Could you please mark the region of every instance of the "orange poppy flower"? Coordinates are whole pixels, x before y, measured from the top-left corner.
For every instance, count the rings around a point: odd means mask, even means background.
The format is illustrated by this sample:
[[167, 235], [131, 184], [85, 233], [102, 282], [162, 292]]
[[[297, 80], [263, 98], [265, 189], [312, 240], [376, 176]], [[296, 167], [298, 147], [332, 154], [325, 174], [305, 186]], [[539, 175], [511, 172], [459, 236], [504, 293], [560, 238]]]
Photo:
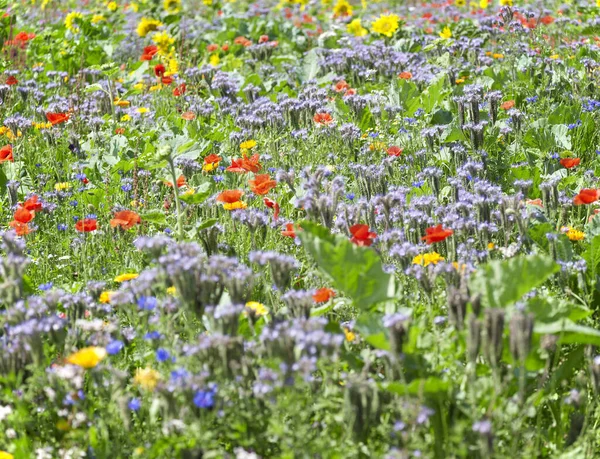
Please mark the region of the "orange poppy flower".
[[42, 203], [38, 201], [39, 197], [37, 195], [33, 195], [23, 203], [23, 208], [27, 209], [26, 210], [34, 212], [34, 211], [38, 211], [42, 210]]
[[350, 88], [349, 84], [344, 80], [342, 80], [337, 83], [336, 83], [334, 87], [334, 91], [339, 93], [344, 92]]
[[285, 228], [287, 228], [285, 230], [281, 231], [282, 236], [295, 238], [296, 236], [295, 228], [293, 223], [287, 223]]
[[212, 44], [207, 45], [207, 48], [206, 48], [209, 53], [211, 53], [218, 50], [219, 49], [219, 45], [214, 43]]
[[[177, 186], [177, 188], [180, 188], [186, 185], [186, 181], [184, 175], [180, 175], [177, 180], [176, 182]], [[173, 183], [169, 181], [164, 181], [164, 184], [168, 187], [172, 188], [173, 187]]]
[[158, 52], [158, 47], [155, 45], [151, 45], [145, 47], [142, 55], [140, 60], [144, 61], [148, 61], [152, 60], [153, 56]]
[[63, 123], [69, 120], [70, 116], [68, 113], [46, 113], [46, 117], [47, 119], [53, 126], [59, 124]]
[[124, 210], [115, 213], [114, 218], [110, 220], [110, 224], [112, 228], [120, 227], [124, 230], [129, 230], [137, 224], [141, 224], [141, 218], [136, 212], [128, 210]]
[[506, 111], [509, 110], [515, 106], [515, 102], [514, 100], [510, 100], [502, 103], [500, 107], [504, 110]]
[[240, 200], [244, 193], [242, 190], [225, 190], [218, 195], [216, 201], [230, 204], [236, 202]]
[[8, 161], [14, 162], [12, 145], [8, 144], [10, 145], [5, 145], [4, 147], [0, 148], [0, 163]]
[[32, 232], [32, 231], [28, 225], [29, 224], [19, 222], [15, 220], [14, 220], [9, 223], [10, 227], [14, 229], [18, 237], [19, 236], [23, 236], [28, 234]]
[[207, 156], [203, 159], [204, 164], [208, 164], [219, 163], [222, 159], [221, 157], [215, 154], [211, 154]]
[[430, 227], [426, 229], [426, 236], [420, 238], [425, 241], [427, 244], [431, 244], [435, 243], [440, 242], [451, 236], [453, 234], [453, 230], [449, 229], [444, 229], [440, 223], [439, 225]]
[[574, 205], [590, 204], [597, 201], [600, 197], [600, 190], [592, 189], [582, 189], [579, 194], [574, 197]]
[[225, 170], [229, 172], [240, 173], [254, 172], [253, 173], [258, 172], [262, 167], [259, 161], [259, 154], [254, 154], [249, 158], [245, 156], [239, 159], [232, 159], [232, 164]]
[[181, 116], [182, 119], [189, 121], [193, 120], [196, 118], [196, 114], [190, 111], [186, 111], [188, 112], [184, 112]]
[[165, 66], [162, 64], [158, 64], [154, 66], [154, 70], [155, 76], [160, 78], [163, 77], [166, 70]]
[[313, 119], [316, 124], [319, 125], [327, 125], [332, 124], [333, 120], [332, 116], [328, 113], [324, 112], [320, 113], [318, 113], [314, 115]]
[[186, 91], [186, 84], [184, 83], [182, 83], [173, 90], [173, 95], [176, 97], [182, 96]]
[[567, 169], [570, 169], [579, 165], [582, 159], [578, 158], [564, 158], [559, 161], [561, 165]]
[[351, 242], [359, 246], [371, 246], [374, 240], [378, 235], [374, 232], [370, 232], [368, 225], [364, 224], [357, 224], [350, 227], [350, 231], [352, 235]]
[[278, 218], [280, 211], [280, 207], [278, 203], [266, 197], [265, 197], [263, 201], [266, 207], [274, 210], [274, 219], [278, 219]]
[[396, 146], [392, 146], [387, 149], [387, 153], [389, 156], [393, 156], [398, 157], [402, 154], [403, 150], [403, 148]]
[[97, 221], [96, 219], [88, 218], [84, 218], [86, 219], [79, 220], [76, 222], [75, 229], [80, 232], [91, 232], [97, 230], [98, 226], [97, 225]]
[[21, 206], [19, 206], [15, 212], [13, 218], [14, 220], [24, 224], [28, 223], [33, 220], [34, 216], [34, 214], [28, 210]]
[[412, 73], [407, 71], [404, 71], [400, 73], [398, 77], [401, 79], [408, 80], [412, 79]]
[[543, 203], [541, 199], [539, 198], [531, 200], [531, 199], [526, 200], [526, 204], [543, 208]]
[[317, 303], [324, 303], [328, 301], [335, 296], [335, 292], [332, 289], [324, 287], [317, 290], [313, 296], [313, 300]]
[[11, 76], [8, 77], [6, 81], [6, 84], [10, 86], [10, 85], [14, 85], [18, 83], [18, 82], [17, 78], [11, 75]]
[[275, 180], [272, 180], [269, 174], [262, 174], [260, 175], [256, 175], [254, 180], [249, 180], [249, 184], [252, 192], [258, 195], [265, 195], [278, 184]]
[[174, 80], [173, 77], [169, 76], [164, 76], [163, 78], [162, 76], [161, 82], [166, 85], [170, 85]]

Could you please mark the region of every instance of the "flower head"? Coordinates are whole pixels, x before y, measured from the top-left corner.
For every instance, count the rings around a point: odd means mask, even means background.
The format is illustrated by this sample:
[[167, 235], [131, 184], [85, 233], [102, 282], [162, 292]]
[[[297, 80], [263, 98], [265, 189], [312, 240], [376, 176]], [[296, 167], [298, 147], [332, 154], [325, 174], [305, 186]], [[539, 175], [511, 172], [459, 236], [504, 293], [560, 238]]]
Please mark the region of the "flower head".
[[423, 240], [428, 244], [431, 244], [442, 241], [449, 237], [453, 234], [453, 230], [449, 229], [444, 229], [440, 223], [439, 225], [432, 227], [426, 228], [426, 235], [421, 238]]
[[392, 14], [386, 15], [381, 15], [377, 20], [372, 23], [371, 27], [374, 32], [391, 38], [398, 29], [399, 27], [399, 16]]
[[101, 347], [86, 347], [88, 348], [83, 348], [67, 357], [66, 361], [71, 364], [79, 366], [86, 369], [90, 369], [95, 367], [106, 357], [107, 353], [106, 349]]
[[351, 242], [359, 246], [371, 246], [374, 240], [378, 235], [374, 232], [370, 232], [369, 226], [365, 224], [357, 224], [350, 227], [350, 231], [352, 235]]

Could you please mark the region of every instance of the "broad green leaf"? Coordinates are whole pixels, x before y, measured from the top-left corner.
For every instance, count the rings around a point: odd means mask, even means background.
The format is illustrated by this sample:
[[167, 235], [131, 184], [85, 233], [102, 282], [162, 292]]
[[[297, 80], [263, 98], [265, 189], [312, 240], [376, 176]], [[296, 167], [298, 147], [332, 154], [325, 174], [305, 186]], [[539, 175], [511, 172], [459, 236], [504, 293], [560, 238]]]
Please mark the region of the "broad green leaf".
[[166, 225], [166, 216], [160, 211], [151, 211], [140, 215], [141, 218], [143, 222], [147, 222], [160, 225]]
[[548, 335], [549, 334], [555, 334], [560, 336], [560, 343], [565, 344], [590, 344], [598, 346], [600, 345], [600, 330], [595, 329], [587, 326], [575, 324], [575, 323], [566, 319], [548, 323], [539, 323], [534, 326], [534, 332], [538, 334]]
[[586, 261], [587, 267], [587, 272], [589, 276], [593, 279], [595, 279], [598, 272], [598, 267], [600, 263], [600, 235], [593, 237], [588, 247], [582, 254], [582, 258]]
[[346, 238], [339, 235], [335, 237], [329, 234], [328, 230], [316, 224], [304, 221], [301, 225], [304, 231], [297, 232], [306, 251], [314, 258], [319, 268], [333, 280], [334, 287], [353, 300], [360, 309], [367, 310], [379, 303], [394, 297], [394, 291], [393, 276], [384, 272], [379, 255], [372, 248], [355, 246]]
[[84, 88], [84, 92], [87, 93], [91, 93], [99, 91], [103, 91], [103, 87], [98, 83], [96, 83], [94, 84], [88, 85], [88, 86]]
[[472, 293], [481, 295], [482, 304], [487, 307], [498, 307], [503, 308], [513, 304], [534, 288], [541, 286], [550, 276], [558, 271], [559, 267], [551, 257], [543, 255], [528, 255], [505, 260], [495, 260], [480, 268], [471, 279], [470, 286]]
[[450, 384], [448, 381], [444, 381], [436, 377], [427, 377], [429, 378], [415, 379], [409, 383], [393, 382], [385, 384], [382, 384], [382, 388], [387, 391], [400, 395], [408, 395], [419, 396], [424, 395], [428, 397], [443, 397], [448, 394], [450, 388]]
[[203, 203], [211, 194], [211, 184], [208, 182], [206, 182], [201, 185], [195, 189], [193, 194], [184, 193], [179, 196], [180, 200], [188, 204], [193, 205], [197, 205]]
[[534, 315], [536, 322], [541, 322], [550, 323], [562, 319], [568, 319], [574, 321], [580, 320], [591, 315], [592, 311], [581, 305], [571, 303], [563, 299], [559, 299], [551, 296], [545, 297], [536, 296], [528, 300], [527, 305], [527, 309]]
[[372, 312], [363, 312], [357, 319], [355, 323], [355, 327], [365, 341], [375, 348], [390, 351], [390, 346], [388, 334], [388, 330], [383, 325], [383, 314]]
[[319, 68], [318, 55], [316, 49], [311, 49], [305, 56], [301, 74], [301, 78], [303, 82], [305, 82], [316, 78], [319, 72]]

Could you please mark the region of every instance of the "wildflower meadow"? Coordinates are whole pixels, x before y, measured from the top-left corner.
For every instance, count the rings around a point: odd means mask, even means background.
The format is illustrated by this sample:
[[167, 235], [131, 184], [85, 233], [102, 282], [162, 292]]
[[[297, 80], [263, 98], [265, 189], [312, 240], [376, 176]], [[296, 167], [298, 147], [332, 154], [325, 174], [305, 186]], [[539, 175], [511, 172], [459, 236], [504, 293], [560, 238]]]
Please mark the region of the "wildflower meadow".
[[0, 459], [257, 458], [599, 458], [600, 451], [600, 1], [584, 0], [118, 0], [0, 0]]

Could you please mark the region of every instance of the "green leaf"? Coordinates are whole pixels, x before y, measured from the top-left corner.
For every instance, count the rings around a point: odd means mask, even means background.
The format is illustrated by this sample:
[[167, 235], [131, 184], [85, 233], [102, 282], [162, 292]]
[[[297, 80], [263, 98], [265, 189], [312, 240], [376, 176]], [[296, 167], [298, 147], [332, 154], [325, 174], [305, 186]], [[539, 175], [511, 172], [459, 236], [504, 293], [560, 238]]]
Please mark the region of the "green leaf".
[[88, 86], [84, 88], [84, 92], [87, 93], [91, 93], [99, 91], [103, 91], [103, 87], [98, 83], [96, 83], [94, 84], [88, 85]]
[[447, 395], [450, 388], [450, 384], [448, 381], [444, 381], [436, 377], [415, 379], [409, 383], [393, 382], [385, 384], [382, 384], [382, 388], [387, 391], [400, 395], [406, 395], [436, 397], [443, 397]]
[[480, 268], [471, 279], [470, 288], [473, 293], [481, 295], [482, 304], [487, 307], [499, 307], [503, 308], [511, 305], [522, 298], [524, 294], [541, 285], [553, 274], [560, 269], [551, 257], [543, 255], [518, 256], [507, 260], [495, 260]]
[[159, 225], [165, 225], [167, 224], [166, 220], [166, 216], [162, 212], [157, 210], [158, 211], [151, 211], [140, 215], [142, 221]]
[[564, 344], [585, 344], [600, 345], [600, 330], [585, 326], [576, 324], [572, 321], [566, 319], [550, 323], [539, 323], [534, 326], [534, 333], [545, 335], [552, 334], [560, 335], [559, 343]]
[[394, 277], [383, 271], [382, 263], [378, 254], [372, 249], [368, 247], [360, 247], [352, 243], [346, 238], [340, 235], [333, 237], [327, 229], [310, 222], [304, 222], [300, 225], [304, 231], [299, 231], [298, 234], [307, 253], [313, 257], [321, 271], [328, 275], [333, 281], [334, 287], [353, 300], [360, 309], [367, 310], [379, 303], [394, 297]]
[[383, 314], [372, 312], [365, 312], [360, 314], [355, 323], [355, 328], [366, 342], [375, 348], [390, 351], [390, 346], [387, 328], [383, 326]]
[[593, 237], [586, 251], [582, 253], [582, 258], [586, 261], [587, 267], [587, 274], [593, 279], [595, 279], [598, 272], [598, 266], [600, 263], [600, 235]]
[[203, 203], [211, 194], [211, 186], [210, 182], [206, 182], [196, 188], [194, 194], [183, 194], [179, 196], [179, 199], [188, 204], [193, 205], [197, 205]]
[[320, 69], [319, 68], [318, 55], [316, 49], [313, 48], [306, 54], [302, 68], [301, 76], [301, 80], [304, 82], [314, 79], [318, 74]]
[[534, 314], [536, 322], [541, 322], [550, 323], [562, 319], [568, 319], [574, 321], [580, 320], [591, 315], [592, 311], [582, 305], [574, 304], [562, 299], [549, 296], [545, 297], [536, 296], [528, 300], [527, 305], [527, 309]]

